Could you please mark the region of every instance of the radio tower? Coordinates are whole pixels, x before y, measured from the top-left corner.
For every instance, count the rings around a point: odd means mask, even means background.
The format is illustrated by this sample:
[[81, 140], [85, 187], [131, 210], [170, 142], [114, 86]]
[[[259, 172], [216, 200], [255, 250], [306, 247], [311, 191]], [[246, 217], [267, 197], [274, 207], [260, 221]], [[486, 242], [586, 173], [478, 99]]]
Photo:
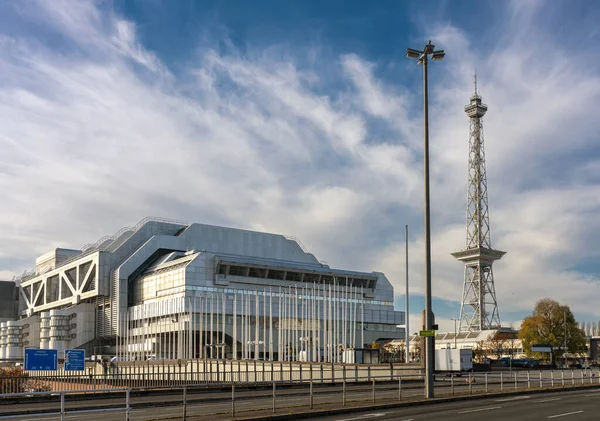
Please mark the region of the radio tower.
[[468, 186], [466, 217], [466, 249], [451, 254], [458, 260], [465, 264], [464, 280], [460, 314], [460, 332], [487, 330], [501, 327], [495, 290], [492, 265], [494, 261], [501, 259], [505, 252], [493, 249], [491, 245], [484, 144], [482, 118], [487, 110], [487, 105], [482, 103], [482, 98], [477, 92], [477, 80], [475, 75], [475, 92], [465, 110], [470, 119]]

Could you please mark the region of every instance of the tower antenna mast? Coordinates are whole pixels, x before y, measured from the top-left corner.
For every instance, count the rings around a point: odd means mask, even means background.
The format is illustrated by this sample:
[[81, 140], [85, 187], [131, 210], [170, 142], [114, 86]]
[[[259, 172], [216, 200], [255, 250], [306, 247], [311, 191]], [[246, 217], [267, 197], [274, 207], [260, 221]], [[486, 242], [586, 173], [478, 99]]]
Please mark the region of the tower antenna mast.
[[494, 261], [501, 259], [505, 252], [493, 249], [491, 243], [486, 170], [482, 118], [486, 113], [488, 108], [477, 91], [477, 78], [476, 73], [474, 77], [475, 92], [465, 110], [470, 119], [468, 182], [466, 217], [466, 249], [451, 254], [458, 260], [464, 263], [465, 267], [460, 316], [460, 332], [478, 331], [499, 328], [500, 320], [496, 296], [492, 266]]

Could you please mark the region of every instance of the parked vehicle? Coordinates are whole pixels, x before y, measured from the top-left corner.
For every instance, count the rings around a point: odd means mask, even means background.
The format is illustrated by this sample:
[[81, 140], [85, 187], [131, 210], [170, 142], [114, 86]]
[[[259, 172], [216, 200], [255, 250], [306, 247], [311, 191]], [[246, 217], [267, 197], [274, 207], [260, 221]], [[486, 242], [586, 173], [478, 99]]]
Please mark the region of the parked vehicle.
[[503, 357], [499, 359], [499, 363], [500, 367], [509, 367], [512, 365], [511, 362], [512, 357]]
[[507, 367], [511, 366], [515, 368], [537, 368], [541, 362], [539, 360], [530, 358], [514, 359], [511, 361], [510, 357], [504, 357], [500, 359], [500, 367]]
[[473, 354], [471, 349], [440, 349], [435, 351], [435, 372], [455, 373], [459, 373], [473, 370]]

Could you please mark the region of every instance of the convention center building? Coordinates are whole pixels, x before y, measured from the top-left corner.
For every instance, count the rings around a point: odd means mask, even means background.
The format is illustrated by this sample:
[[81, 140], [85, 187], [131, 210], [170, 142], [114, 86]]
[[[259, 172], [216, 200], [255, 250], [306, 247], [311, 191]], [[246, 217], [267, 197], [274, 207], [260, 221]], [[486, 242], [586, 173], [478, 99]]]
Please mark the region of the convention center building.
[[59, 355], [66, 349], [85, 349], [88, 355], [113, 355], [119, 360], [209, 358], [342, 362], [349, 351], [368, 347], [377, 340], [404, 338], [404, 313], [393, 309], [393, 286], [383, 273], [333, 269], [308, 252], [299, 240], [281, 235], [195, 223], [191, 224], [156, 218], [146, 218], [139, 223], [78, 249], [57, 248], [37, 258], [34, 269], [17, 279], [13, 296], [18, 296], [14, 320], [4, 317], [0, 324], [0, 360], [22, 359], [24, 348], [58, 349]]

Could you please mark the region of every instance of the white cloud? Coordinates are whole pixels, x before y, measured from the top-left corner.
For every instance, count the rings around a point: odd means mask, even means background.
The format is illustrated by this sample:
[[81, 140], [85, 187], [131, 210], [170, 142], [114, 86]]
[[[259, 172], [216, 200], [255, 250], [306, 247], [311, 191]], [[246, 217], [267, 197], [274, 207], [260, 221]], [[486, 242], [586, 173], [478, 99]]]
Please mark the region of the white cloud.
[[[318, 257], [337, 267], [383, 271], [403, 291], [404, 224], [411, 224], [410, 268], [415, 292], [421, 292], [423, 258], [421, 132], [420, 97], [420, 87], [405, 87], [402, 75], [395, 85], [377, 76], [381, 63], [370, 63], [355, 54], [322, 58], [294, 56], [283, 47], [244, 54], [204, 48], [185, 73], [176, 75], [137, 39], [135, 25], [88, 3], [40, 2], [41, 11], [27, 9], [23, 16], [60, 35], [66, 44], [59, 50], [32, 34], [3, 35], [0, 44], [0, 187], [5, 199], [0, 209], [0, 276], [6, 278], [31, 266], [36, 256], [55, 246], [77, 247], [152, 215], [297, 235]], [[435, 41], [448, 52], [447, 59], [432, 70], [431, 112], [434, 290], [436, 297], [459, 301], [463, 268], [448, 254], [463, 247], [468, 133], [468, 120], [461, 110], [471, 94], [473, 68], [480, 73], [480, 89], [490, 107], [485, 124], [493, 245], [509, 252], [495, 267], [500, 312], [529, 312], [537, 299], [547, 295], [571, 305], [576, 311], [600, 315], [598, 278], [572, 269], [583, 259], [597, 259], [598, 159], [593, 145], [599, 128], [594, 115], [600, 92], [600, 77], [560, 54], [561, 45], [543, 60], [533, 60], [535, 46], [522, 42], [529, 36], [543, 40], [542, 29], [529, 25], [536, 14], [531, 10], [507, 21], [503, 39], [483, 56], [464, 30], [450, 26], [437, 27]], [[336, 90], [326, 85], [332, 77], [342, 84]], [[548, 35], [543, 50], [555, 41]], [[376, 128], [386, 126], [384, 137]], [[516, 24], [520, 30], [509, 35]]]

